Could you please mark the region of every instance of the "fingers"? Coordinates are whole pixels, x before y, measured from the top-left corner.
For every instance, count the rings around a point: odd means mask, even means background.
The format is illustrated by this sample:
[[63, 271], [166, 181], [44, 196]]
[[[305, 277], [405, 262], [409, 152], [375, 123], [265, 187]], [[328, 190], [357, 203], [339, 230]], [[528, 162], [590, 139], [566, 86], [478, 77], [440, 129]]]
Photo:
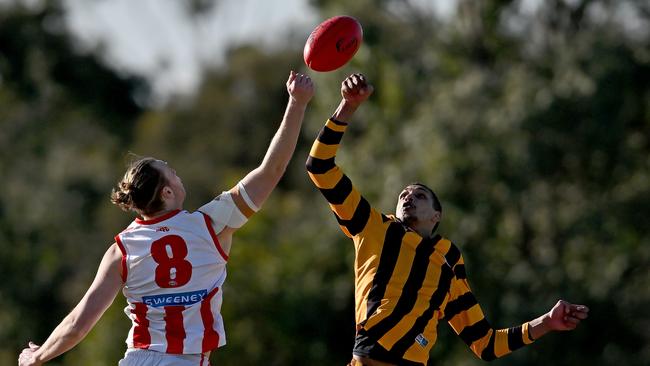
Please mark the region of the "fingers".
[[372, 85], [368, 84], [362, 89], [362, 94], [372, 94], [374, 90], [374, 87]]
[[589, 312], [589, 308], [587, 306], [583, 305], [581, 305], [571, 304], [570, 307], [571, 311], [576, 311], [588, 313]]
[[290, 85], [295, 82], [296, 85], [305, 85], [312, 84], [312, 80], [311, 79], [308, 75], [300, 73], [297, 73], [292, 70], [291, 69], [289, 78], [287, 82], [287, 86], [291, 86]]
[[571, 317], [565, 317], [565, 319], [563, 321], [566, 330], [573, 330], [579, 325], [580, 321], [579, 319]]
[[36, 344], [31, 341], [29, 341], [28, 345], [31, 350], [38, 350], [36, 349], [40, 348], [40, 346]]
[[583, 305], [572, 304], [563, 300], [559, 300], [556, 307], [559, 311], [556, 318], [561, 321], [562, 325], [558, 330], [573, 330], [578, 326], [580, 322], [588, 317], [589, 308], [587, 306]]
[[357, 95], [363, 97], [363, 99], [367, 98], [374, 90], [373, 85], [368, 84], [367, 80], [363, 74], [353, 74], [344, 79], [341, 86], [341, 90], [343, 94], [352, 97]]
[[567, 308], [569, 317], [576, 318], [582, 320], [587, 318], [588, 316], [589, 309], [587, 306], [581, 305], [570, 304]]
[[289, 77], [286, 84], [287, 86], [288, 87], [295, 79], [297, 74], [292, 70], [291, 69]]
[[353, 74], [349, 76], [343, 81], [344, 85], [351, 89], [355, 87], [355, 86], [362, 87], [360, 88], [365, 87], [367, 83], [366, 80], [365, 76], [361, 74]]
[[309, 102], [312, 97], [314, 93], [314, 87], [313, 83], [311, 79], [308, 75], [291, 71], [289, 78], [287, 82], [287, 90], [292, 100], [301, 103], [305, 104]]

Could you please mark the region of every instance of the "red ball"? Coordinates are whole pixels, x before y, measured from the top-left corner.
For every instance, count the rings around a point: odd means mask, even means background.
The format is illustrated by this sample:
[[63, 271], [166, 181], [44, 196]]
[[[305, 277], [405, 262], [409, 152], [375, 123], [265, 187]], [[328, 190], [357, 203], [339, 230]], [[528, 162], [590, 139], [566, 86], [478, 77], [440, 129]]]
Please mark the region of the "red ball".
[[346, 64], [355, 54], [361, 45], [363, 37], [363, 33], [361, 25], [355, 18], [348, 16], [336, 16], [326, 20], [317, 26], [311, 33], [306, 42], [303, 53], [304, 60], [307, 66], [315, 71], [325, 72], [335, 70]]

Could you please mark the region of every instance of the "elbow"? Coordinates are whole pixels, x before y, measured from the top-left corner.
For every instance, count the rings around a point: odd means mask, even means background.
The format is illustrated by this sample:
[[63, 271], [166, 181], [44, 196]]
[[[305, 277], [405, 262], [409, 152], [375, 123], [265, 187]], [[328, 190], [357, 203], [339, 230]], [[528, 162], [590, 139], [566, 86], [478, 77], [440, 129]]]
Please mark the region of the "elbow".
[[270, 169], [269, 174], [271, 178], [277, 184], [284, 175], [286, 171], [287, 166], [286, 164], [284, 165], [280, 165], [274, 166]]
[[488, 347], [483, 350], [483, 351], [479, 353], [480, 352], [475, 351], [476, 356], [482, 360], [485, 361], [489, 362], [493, 361], [498, 358], [495, 353], [494, 350]]

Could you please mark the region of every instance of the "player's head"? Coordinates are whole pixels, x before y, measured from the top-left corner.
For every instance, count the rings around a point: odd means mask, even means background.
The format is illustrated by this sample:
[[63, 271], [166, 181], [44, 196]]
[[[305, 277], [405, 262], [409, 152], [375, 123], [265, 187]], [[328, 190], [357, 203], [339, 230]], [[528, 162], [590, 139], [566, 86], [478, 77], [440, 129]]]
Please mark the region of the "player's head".
[[151, 215], [166, 209], [181, 208], [185, 197], [185, 191], [181, 181], [173, 170], [163, 161], [150, 157], [145, 157], [132, 161], [122, 179], [113, 190], [111, 196], [111, 201], [125, 211], [132, 210], [142, 215]]
[[440, 201], [432, 189], [422, 183], [416, 182], [407, 185], [399, 194], [396, 210], [396, 217], [413, 229], [422, 227], [426, 228], [431, 227], [431, 232], [434, 232], [437, 228], [441, 219], [442, 209]]

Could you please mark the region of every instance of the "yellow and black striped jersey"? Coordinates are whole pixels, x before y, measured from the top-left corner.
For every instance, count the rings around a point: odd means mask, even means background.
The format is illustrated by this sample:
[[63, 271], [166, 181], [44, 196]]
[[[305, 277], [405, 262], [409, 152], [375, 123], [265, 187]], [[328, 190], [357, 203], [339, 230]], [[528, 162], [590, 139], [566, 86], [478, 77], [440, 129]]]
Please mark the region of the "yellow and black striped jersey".
[[499, 330], [492, 328], [485, 318], [481, 308], [471, 291], [466, 277], [464, 261], [459, 249], [450, 241], [438, 235], [425, 239], [404, 225], [392, 215], [385, 215], [372, 208], [365, 198], [360, 195], [349, 179], [335, 163], [335, 155], [348, 124], [330, 119], [320, 132], [312, 147], [307, 163], [307, 169], [311, 179], [327, 200], [343, 232], [353, 240], [355, 251], [355, 314], [358, 331], [387, 350], [394, 358], [426, 365], [429, 353], [437, 338], [437, 325], [440, 319], [446, 320], [460, 337], [478, 357], [488, 360], [503, 356], [522, 346], [533, 342], [528, 333], [528, 322], [516, 327]]

